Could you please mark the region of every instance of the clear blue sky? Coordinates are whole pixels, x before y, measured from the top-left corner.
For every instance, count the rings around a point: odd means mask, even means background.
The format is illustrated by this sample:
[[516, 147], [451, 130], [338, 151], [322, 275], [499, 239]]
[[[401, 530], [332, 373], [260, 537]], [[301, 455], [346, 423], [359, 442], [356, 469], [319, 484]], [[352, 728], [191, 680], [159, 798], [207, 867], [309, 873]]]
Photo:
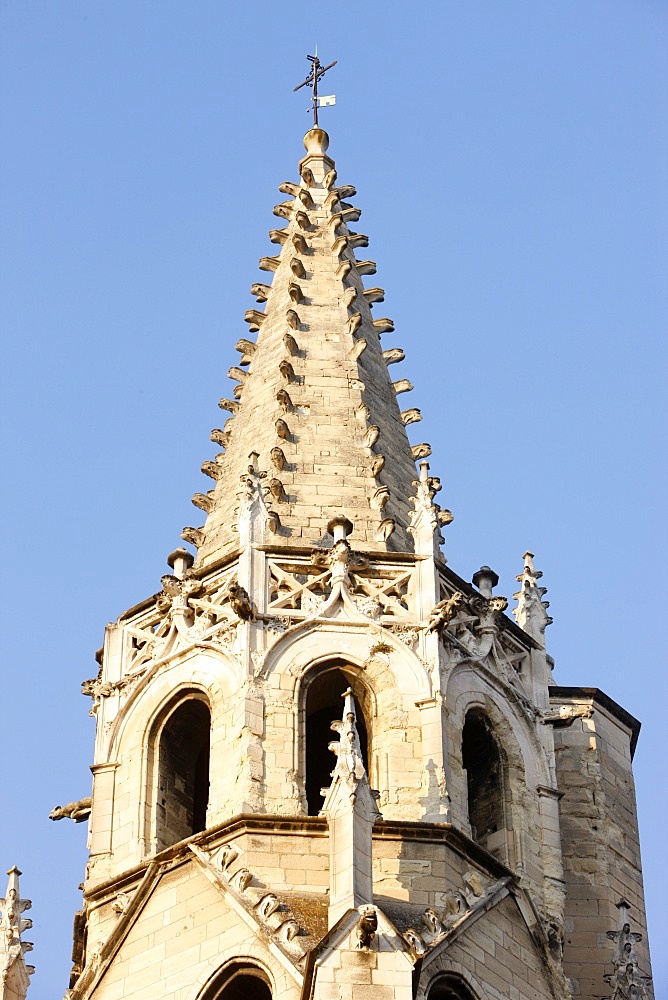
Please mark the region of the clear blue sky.
[[33, 898], [35, 975], [30, 1000], [52, 1000], [67, 988], [72, 920], [85, 861], [85, 826], [48, 822], [51, 807], [89, 793], [94, 728], [79, 683], [93, 674], [105, 623], [158, 588], [167, 554], [178, 545], [182, 525], [200, 523], [188, 500], [204, 484], [198, 466], [216, 450], [208, 441], [247, 308], [259, 258], [268, 252], [278, 183], [295, 178], [307, 122], [305, 93], [293, 94], [317, 40], [322, 58], [340, 60], [325, 84], [338, 104], [322, 113], [342, 182], [354, 183], [386, 303], [407, 358], [400, 372], [417, 386], [410, 400], [425, 416], [412, 438], [433, 444], [432, 470], [445, 482], [441, 501], [456, 514], [445, 545], [450, 565], [465, 578], [486, 562], [501, 575], [500, 592], [511, 596], [527, 546], [543, 571], [555, 622], [547, 633], [559, 683], [598, 686], [644, 722], [635, 762], [657, 995], [668, 994], [665, 894], [665, 482], [660, 473], [665, 463], [666, 202], [668, 5], [658, 0], [487, 0], [333, 5], [151, 0], [5, 0], [0, 11], [3, 387], [2, 766], [0, 865], [22, 867], [24, 891]]

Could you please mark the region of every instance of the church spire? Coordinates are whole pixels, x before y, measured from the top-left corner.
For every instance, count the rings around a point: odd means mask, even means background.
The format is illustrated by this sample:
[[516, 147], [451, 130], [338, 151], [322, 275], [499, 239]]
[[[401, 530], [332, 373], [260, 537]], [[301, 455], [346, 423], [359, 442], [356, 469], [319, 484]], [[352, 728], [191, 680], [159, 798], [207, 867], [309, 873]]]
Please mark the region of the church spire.
[[382, 288], [364, 288], [362, 277], [376, 272], [374, 262], [356, 260], [355, 249], [368, 246], [368, 238], [349, 229], [361, 212], [346, 200], [356, 194], [352, 186], [337, 186], [335, 163], [327, 154], [329, 138], [321, 128], [312, 128], [305, 137], [306, 154], [299, 164], [301, 182], [280, 184], [280, 190], [289, 197], [273, 210], [287, 225], [270, 233], [270, 239], [281, 247], [277, 256], [261, 258], [260, 266], [272, 279], [252, 285], [253, 294], [264, 309], [248, 309], [245, 319], [258, 340], [242, 337], [237, 344], [241, 361], [227, 373], [237, 385], [219, 406], [230, 415], [222, 428], [212, 431], [212, 439], [224, 449], [201, 469], [214, 480], [213, 489], [192, 499], [208, 515], [202, 528], [186, 528], [183, 537], [199, 548], [196, 566], [204, 568], [239, 546], [238, 512], [250, 455], [264, 477], [267, 543], [284, 547], [311, 546], [328, 542], [327, 528], [333, 504], [354, 523], [355, 545], [370, 551], [412, 551], [410, 500], [416, 475], [415, 459], [429, 455], [429, 445], [410, 446], [405, 425], [420, 419], [419, 409], [400, 410], [397, 396], [413, 388], [407, 378], [392, 379], [389, 366], [405, 357], [400, 348], [383, 349], [381, 336], [394, 330], [391, 319], [372, 317], [372, 304], [383, 301]]

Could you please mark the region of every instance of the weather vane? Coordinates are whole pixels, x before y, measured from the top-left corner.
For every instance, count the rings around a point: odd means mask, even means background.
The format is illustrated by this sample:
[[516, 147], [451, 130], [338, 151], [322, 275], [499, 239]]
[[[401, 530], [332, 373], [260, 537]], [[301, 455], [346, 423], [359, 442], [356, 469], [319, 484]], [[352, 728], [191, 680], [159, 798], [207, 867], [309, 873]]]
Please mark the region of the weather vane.
[[324, 74], [336, 64], [336, 60], [326, 66], [322, 66], [318, 57], [316, 48], [316, 55], [307, 55], [307, 58], [312, 64], [311, 72], [305, 80], [293, 89], [295, 92], [305, 86], [310, 86], [312, 89], [312, 108], [313, 112], [314, 126], [318, 127], [318, 108], [335, 105], [336, 101], [335, 95], [331, 95], [318, 97], [318, 83]]

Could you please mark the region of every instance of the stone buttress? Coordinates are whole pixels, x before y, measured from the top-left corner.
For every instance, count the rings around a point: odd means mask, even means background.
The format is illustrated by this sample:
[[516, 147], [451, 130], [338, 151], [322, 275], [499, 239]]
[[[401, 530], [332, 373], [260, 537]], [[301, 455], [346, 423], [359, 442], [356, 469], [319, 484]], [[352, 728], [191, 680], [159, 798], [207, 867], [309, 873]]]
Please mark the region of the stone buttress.
[[[595, 838], [594, 867], [579, 865], [585, 834], [564, 776], [592, 765], [592, 782], [609, 796], [629, 772], [633, 720], [604, 696], [554, 686], [544, 635], [549, 620], [531, 553], [526, 554], [514, 622], [492, 569], [482, 566], [469, 583], [445, 564], [440, 531], [453, 517], [435, 501], [442, 484], [428, 469], [429, 445], [409, 442], [407, 427], [420, 419], [419, 409], [402, 404], [411, 383], [394, 373], [404, 351], [385, 344], [394, 324], [373, 312], [384, 291], [363, 284], [376, 265], [355, 255], [368, 239], [350, 229], [359, 217], [351, 185], [339, 185], [325, 132], [316, 127], [306, 135], [298, 182], [281, 184], [285, 200], [273, 210], [286, 225], [269, 233], [279, 252], [259, 262], [264, 279], [251, 286], [258, 306], [247, 311], [248, 335], [239, 340], [224, 424], [211, 434], [220, 451], [202, 467], [212, 486], [193, 498], [206, 517], [182, 534], [197, 554], [178, 547], [158, 590], [107, 627], [97, 676], [84, 683], [96, 721], [92, 806], [85, 798], [62, 813], [82, 820], [90, 809], [90, 856], [75, 933], [70, 999], [258, 1000], [509, 998], [516, 1000], [599, 996], [615, 950], [606, 932], [616, 926], [605, 878], [631, 900], [643, 925], [642, 883], [634, 817], [597, 805], [608, 834]], [[577, 937], [588, 932], [575, 898], [595, 883], [598, 917], [586, 964]], [[603, 850], [613, 820], [627, 832], [623, 853]], [[649, 975], [648, 956], [639, 942], [636, 980]], [[564, 828], [559, 804], [568, 798], [570, 812]]]

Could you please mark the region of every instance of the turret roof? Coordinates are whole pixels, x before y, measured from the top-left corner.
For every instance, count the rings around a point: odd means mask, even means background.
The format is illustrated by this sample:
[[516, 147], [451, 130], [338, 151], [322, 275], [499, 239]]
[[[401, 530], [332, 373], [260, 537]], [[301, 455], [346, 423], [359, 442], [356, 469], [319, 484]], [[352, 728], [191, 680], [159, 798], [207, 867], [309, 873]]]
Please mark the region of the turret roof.
[[404, 358], [400, 348], [383, 349], [381, 335], [394, 329], [391, 320], [372, 317], [372, 303], [383, 301], [383, 289], [363, 287], [362, 276], [376, 272], [373, 262], [356, 260], [355, 249], [369, 245], [367, 238], [348, 228], [361, 213], [345, 200], [356, 193], [352, 186], [337, 187], [335, 164], [326, 153], [330, 139], [321, 128], [312, 128], [305, 137], [306, 155], [299, 164], [301, 183], [279, 186], [289, 198], [273, 210], [288, 225], [269, 234], [281, 251], [260, 261], [260, 268], [269, 273], [271, 282], [253, 284], [252, 291], [265, 308], [248, 310], [245, 318], [258, 341], [242, 338], [236, 346], [242, 358], [229, 374], [238, 384], [220, 406], [231, 413], [223, 428], [212, 432], [212, 439], [225, 449], [202, 469], [216, 481], [212, 491], [194, 496], [194, 503], [208, 513], [201, 529], [185, 529], [183, 538], [198, 545], [196, 566], [203, 569], [237, 547], [236, 514], [249, 464], [265, 473], [271, 545], [308, 547], [331, 542], [326, 529], [334, 511], [353, 521], [353, 545], [371, 551], [413, 551], [413, 542], [408, 529], [416, 476], [415, 459], [427, 457], [428, 445], [410, 446], [405, 424], [421, 419], [418, 409], [400, 410], [397, 395], [413, 387], [406, 379], [393, 379], [389, 365]]

